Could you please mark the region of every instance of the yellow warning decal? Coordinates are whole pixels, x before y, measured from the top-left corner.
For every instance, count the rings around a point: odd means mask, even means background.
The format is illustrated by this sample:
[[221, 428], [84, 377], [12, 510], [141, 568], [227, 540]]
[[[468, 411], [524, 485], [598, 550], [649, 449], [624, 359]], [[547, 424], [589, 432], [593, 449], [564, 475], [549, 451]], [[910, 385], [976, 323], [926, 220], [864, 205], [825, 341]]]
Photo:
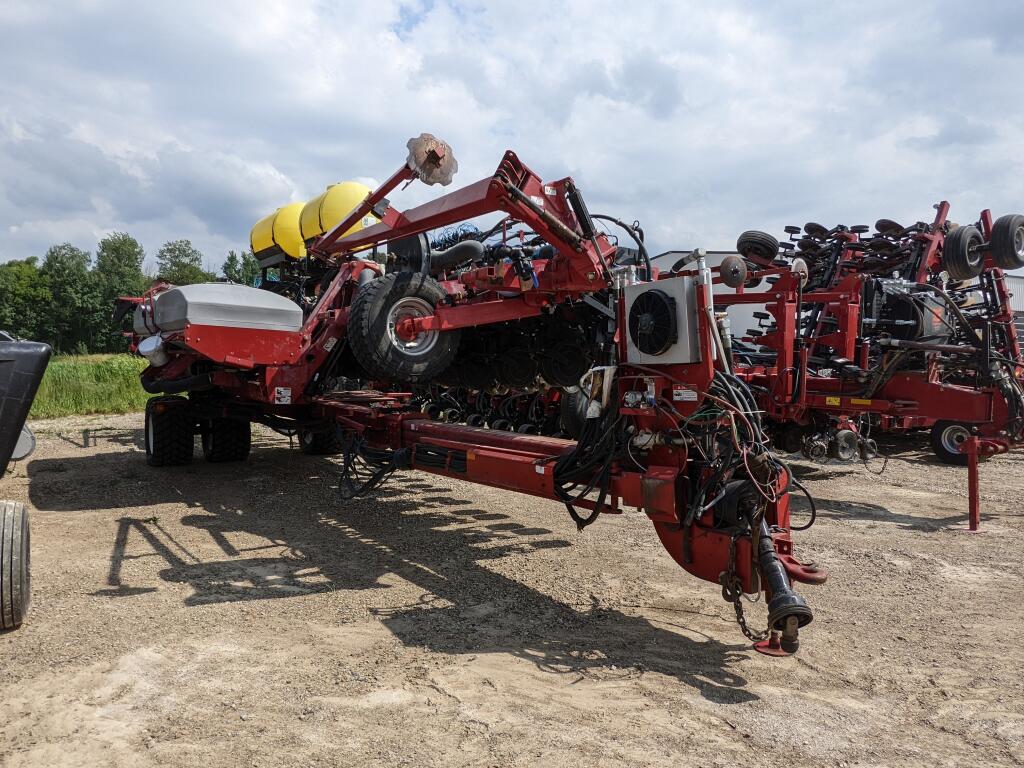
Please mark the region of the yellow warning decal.
[[870, 399], [856, 398], [851, 398], [850, 403], [854, 405], [871, 405], [872, 401]]
[[841, 398], [837, 397], [826, 397], [826, 405], [831, 406], [837, 406], [841, 405]]

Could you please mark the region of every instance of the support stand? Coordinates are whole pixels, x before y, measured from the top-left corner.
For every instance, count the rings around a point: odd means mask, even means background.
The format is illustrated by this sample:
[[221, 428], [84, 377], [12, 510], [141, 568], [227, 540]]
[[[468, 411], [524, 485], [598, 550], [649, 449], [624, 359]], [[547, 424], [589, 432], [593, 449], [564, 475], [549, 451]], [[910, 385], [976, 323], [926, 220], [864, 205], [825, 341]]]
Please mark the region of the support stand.
[[771, 631], [768, 639], [754, 643], [753, 647], [755, 651], [764, 655], [779, 657], [784, 657], [794, 655], [791, 653], [781, 648], [780, 634], [774, 630]]
[[961, 449], [967, 456], [968, 476], [969, 520], [969, 531], [978, 533], [980, 525], [980, 498], [978, 464], [979, 442], [977, 437], [972, 435], [964, 443]]

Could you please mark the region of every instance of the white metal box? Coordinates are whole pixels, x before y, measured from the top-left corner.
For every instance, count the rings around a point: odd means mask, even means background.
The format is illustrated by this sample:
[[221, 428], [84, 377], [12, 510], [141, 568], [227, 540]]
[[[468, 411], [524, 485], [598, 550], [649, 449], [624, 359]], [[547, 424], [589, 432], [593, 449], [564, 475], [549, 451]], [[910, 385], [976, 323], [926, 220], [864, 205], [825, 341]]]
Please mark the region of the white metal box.
[[[627, 346], [626, 361], [639, 364], [684, 364], [700, 362], [700, 347], [697, 336], [698, 328], [696, 313], [696, 282], [693, 277], [680, 276], [671, 278], [627, 286], [624, 289], [625, 314], [623, 331], [626, 335]], [[675, 301], [675, 321], [676, 341], [665, 352], [656, 355], [644, 353], [636, 345], [628, 328], [631, 308], [639, 296], [650, 290], [659, 290]]]

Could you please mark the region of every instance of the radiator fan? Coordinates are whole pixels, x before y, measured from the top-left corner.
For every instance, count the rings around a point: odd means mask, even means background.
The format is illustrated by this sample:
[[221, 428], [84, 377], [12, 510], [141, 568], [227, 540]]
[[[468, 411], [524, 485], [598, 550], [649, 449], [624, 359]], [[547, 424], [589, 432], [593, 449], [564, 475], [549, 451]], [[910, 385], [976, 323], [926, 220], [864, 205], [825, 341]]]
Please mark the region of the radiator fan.
[[653, 356], [662, 355], [677, 342], [676, 300], [660, 289], [652, 289], [639, 294], [633, 301], [628, 313], [628, 326], [631, 342], [641, 353]]

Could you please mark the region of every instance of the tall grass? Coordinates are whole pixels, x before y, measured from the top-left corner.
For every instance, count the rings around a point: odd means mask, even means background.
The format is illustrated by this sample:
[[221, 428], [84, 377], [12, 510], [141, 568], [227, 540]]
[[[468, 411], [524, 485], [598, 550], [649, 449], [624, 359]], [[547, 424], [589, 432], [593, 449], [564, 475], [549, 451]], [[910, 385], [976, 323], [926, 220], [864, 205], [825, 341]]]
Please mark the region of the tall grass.
[[56, 356], [51, 359], [30, 412], [30, 418], [50, 418], [83, 414], [123, 413], [142, 410], [149, 396], [139, 384], [139, 374], [146, 365], [146, 360], [125, 354], [115, 355], [78, 355]]

